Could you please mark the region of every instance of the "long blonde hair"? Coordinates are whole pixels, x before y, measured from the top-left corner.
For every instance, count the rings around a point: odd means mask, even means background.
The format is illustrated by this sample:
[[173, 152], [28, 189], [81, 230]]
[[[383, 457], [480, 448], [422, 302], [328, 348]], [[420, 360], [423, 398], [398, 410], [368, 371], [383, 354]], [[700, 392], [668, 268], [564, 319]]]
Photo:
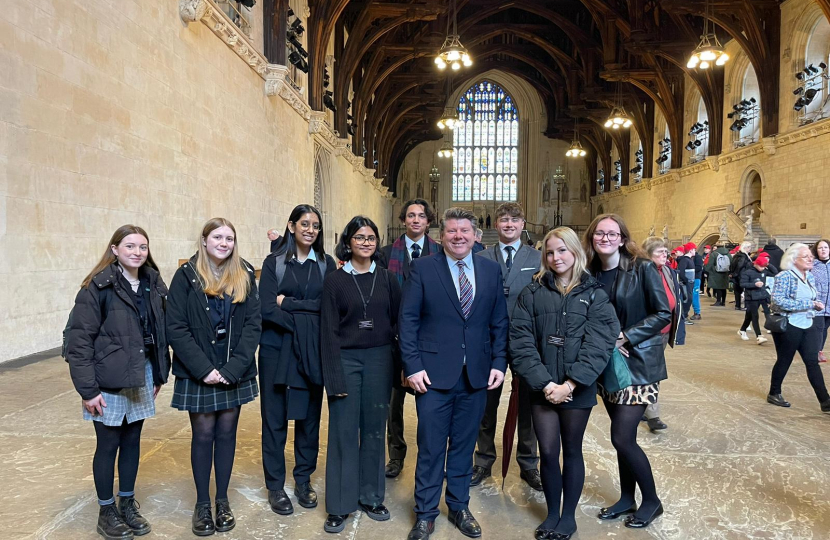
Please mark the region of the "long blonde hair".
[[[198, 255], [196, 265], [196, 270], [199, 276], [205, 293], [209, 295], [221, 297], [225, 294], [231, 295], [234, 303], [240, 303], [245, 301], [250, 290], [251, 286], [249, 273], [243, 264], [238, 248], [238, 240], [235, 229], [231, 222], [223, 218], [212, 218], [205, 223], [197, 243], [198, 247]], [[234, 247], [229, 258], [220, 266], [221, 276], [217, 280], [210, 267], [209, 256], [206, 249], [205, 243], [208, 236], [215, 230], [224, 226], [230, 227], [234, 234]]]
[[[548, 232], [543, 240], [542, 247], [542, 256], [540, 269], [534, 276], [534, 280], [541, 282], [542, 278], [548, 273], [553, 274], [553, 280], [556, 285], [557, 289], [561, 294], [566, 295], [581, 283], [581, 279], [587, 268], [587, 257], [579, 238], [577, 234], [571, 229], [567, 227], [558, 227]], [[548, 241], [553, 237], [560, 238], [568, 251], [572, 253], [575, 259], [570, 281], [564, 288], [561, 284], [552, 268], [548, 266], [547, 259]]]
[[149, 247], [149, 237], [144, 229], [135, 225], [127, 224], [120, 227], [114, 232], [108, 244], [102, 257], [89, 274], [84, 279], [81, 285], [82, 288], [88, 287], [92, 279], [99, 273], [117, 261], [117, 257], [112, 252], [112, 246], [119, 246], [126, 237], [132, 234], [138, 234], [144, 237], [148, 243], [148, 251], [147, 258], [144, 264], [158, 271], [158, 267], [152, 257]]

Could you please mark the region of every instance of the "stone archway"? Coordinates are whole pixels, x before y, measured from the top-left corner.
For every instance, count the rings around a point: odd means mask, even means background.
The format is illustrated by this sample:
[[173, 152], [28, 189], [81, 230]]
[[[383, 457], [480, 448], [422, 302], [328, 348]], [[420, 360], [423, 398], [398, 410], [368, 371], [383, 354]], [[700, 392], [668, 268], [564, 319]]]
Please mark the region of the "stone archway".
[[741, 207], [738, 213], [742, 219], [751, 214], [754, 222], [759, 222], [762, 214], [762, 193], [765, 182], [760, 169], [756, 166], [751, 166], [746, 169], [743, 175], [741, 182]]
[[314, 206], [319, 210], [323, 217], [324, 248], [329, 252], [333, 252], [336, 241], [334, 234], [334, 226], [331, 217], [329, 196], [330, 192], [331, 156], [327, 149], [316, 144], [315, 149], [314, 172], [314, 191], [313, 196]]

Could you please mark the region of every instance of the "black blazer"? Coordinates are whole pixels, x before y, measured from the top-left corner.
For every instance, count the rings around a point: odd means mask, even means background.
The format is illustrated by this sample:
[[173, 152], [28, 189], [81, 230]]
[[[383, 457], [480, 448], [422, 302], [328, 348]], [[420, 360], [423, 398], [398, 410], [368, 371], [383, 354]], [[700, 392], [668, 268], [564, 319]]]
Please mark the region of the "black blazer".
[[667, 378], [666, 364], [662, 344], [661, 330], [672, 322], [672, 314], [659, 272], [652, 261], [645, 259], [638, 259], [631, 266], [624, 269], [622, 261], [610, 296], [614, 305], [622, 330], [629, 342], [624, 346], [630, 353], [628, 360], [633, 385], [643, 385], [658, 382]]
[[249, 273], [251, 288], [245, 302], [231, 304], [228, 333], [229, 345], [228, 356], [217, 354], [214, 346], [215, 332], [207, 310], [208, 302], [195, 268], [196, 255], [177, 270], [171, 283], [168, 300], [167, 323], [168, 338], [173, 351], [173, 374], [178, 378], [185, 378], [200, 381], [215, 368], [231, 384], [236, 384], [256, 377], [255, 354], [259, 342], [261, 330], [260, 299], [253, 267], [247, 261], [242, 261]]

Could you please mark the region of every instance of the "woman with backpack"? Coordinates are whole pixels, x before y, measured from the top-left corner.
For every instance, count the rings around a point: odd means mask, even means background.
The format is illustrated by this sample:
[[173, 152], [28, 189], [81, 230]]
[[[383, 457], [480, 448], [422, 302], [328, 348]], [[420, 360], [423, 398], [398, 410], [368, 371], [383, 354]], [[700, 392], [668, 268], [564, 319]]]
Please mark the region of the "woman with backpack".
[[732, 259], [728, 249], [724, 245], [720, 245], [713, 251], [709, 255], [708, 262], [705, 266], [708, 276], [709, 285], [714, 292], [715, 302], [711, 305], [714, 307], [721, 307], [725, 306], [726, 293], [728, 288], [729, 280], [729, 275]]
[[[587, 271], [586, 255], [575, 232], [566, 227], [559, 227], [547, 233], [543, 242], [542, 268], [520, 294], [512, 317], [509, 346], [514, 369], [531, 388], [532, 418], [540, 449], [542, 483], [548, 508], [548, 516], [535, 532], [536, 539], [569, 539], [576, 531], [575, 511], [583, 487], [585, 470], [582, 452], [582, 441], [592, 408], [596, 405], [597, 379], [608, 363], [620, 328], [613, 306], [597, 281]], [[563, 465], [560, 471], [559, 460], [560, 445], [563, 453]]]
[[[197, 495], [192, 520], [192, 532], [199, 537], [232, 530], [236, 523], [228, 498], [228, 489], [235, 455], [237, 427], [242, 405], [254, 400], [258, 394], [254, 359], [261, 331], [260, 301], [253, 267], [240, 257], [235, 227], [225, 218], [212, 218], [205, 223], [198, 240], [197, 253], [177, 270], [171, 283], [168, 307], [167, 333], [173, 352], [173, 373], [176, 377], [172, 406], [189, 414], [192, 434], [190, 459]], [[212, 467], [215, 474], [215, 523], [211, 512], [210, 484]]]
[[323, 226], [321, 213], [312, 205], [300, 204], [292, 210], [280, 245], [264, 260], [260, 279], [262, 326], [259, 356], [259, 375], [261, 388], [262, 454], [264, 473], [270, 507], [277, 514], [289, 516], [295, 509], [284, 489], [286, 474], [285, 450], [290, 420], [294, 420], [294, 492], [300, 505], [306, 508], [316, 508], [318, 496], [311, 485], [311, 476], [316, 469], [319, 447], [319, 432], [323, 393], [323, 379], [320, 352], [320, 304], [325, 276], [337, 269], [335, 261], [324, 252]]
[[[114, 232], [101, 259], [83, 281], [70, 316], [66, 336], [66, 357], [74, 386], [82, 398], [84, 419], [93, 421], [97, 443], [93, 461], [93, 476], [99, 503], [98, 533], [107, 538], [124, 539], [149, 533], [152, 527], [140, 513], [134, 490], [139, 465], [141, 433], [144, 419], [155, 415], [155, 399], [162, 384], [167, 381], [170, 365], [165, 328], [164, 300], [167, 290], [150, 253], [148, 235], [141, 227], [125, 224]], [[119, 481], [118, 505], [113, 495], [114, 469], [117, 455], [118, 459]]]
[[387, 416], [395, 371], [392, 348], [396, 340], [398, 311], [401, 295], [400, 285], [394, 274], [376, 265], [378, 241], [380, 237], [376, 223], [363, 216], [356, 216], [345, 227], [336, 248], [336, 256], [346, 264], [325, 280], [322, 297], [322, 332], [321, 343], [323, 374], [329, 409], [328, 449], [326, 461], [326, 509], [328, 516], [324, 526], [326, 532], [339, 534], [345, 527], [345, 519], [360, 508], [373, 520], [386, 521], [392, 517], [383, 503], [385, 495], [384, 446]]

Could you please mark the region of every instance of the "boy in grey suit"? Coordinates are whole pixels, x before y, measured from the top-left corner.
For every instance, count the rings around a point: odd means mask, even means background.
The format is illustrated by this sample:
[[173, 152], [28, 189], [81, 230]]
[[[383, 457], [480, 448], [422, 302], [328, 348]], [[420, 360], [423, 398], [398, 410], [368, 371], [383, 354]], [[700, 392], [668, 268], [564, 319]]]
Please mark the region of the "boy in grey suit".
[[[507, 300], [508, 314], [511, 318], [519, 294], [532, 281], [532, 277], [541, 267], [541, 252], [523, 243], [521, 236], [524, 229], [525, 219], [522, 207], [517, 203], [510, 202], [501, 204], [496, 211], [495, 226], [499, 235], [499, 242], [475, 255], [498, 262], [502, 270], [504, 294]], [[519, 380], [518, 443], [516, 458], [521, 470], [521, 476], [534, 490], [541, 491], [542, 487], [538, 466], [537, 440], [532, 426], [529, 388]], [[490, 475], [492, 467], [496, 460], [495, 436], [498, 408], [503, 386], [488, 391], [485, 413], [479, 429], [473, 474], [471, 486], [477, 485]]]

